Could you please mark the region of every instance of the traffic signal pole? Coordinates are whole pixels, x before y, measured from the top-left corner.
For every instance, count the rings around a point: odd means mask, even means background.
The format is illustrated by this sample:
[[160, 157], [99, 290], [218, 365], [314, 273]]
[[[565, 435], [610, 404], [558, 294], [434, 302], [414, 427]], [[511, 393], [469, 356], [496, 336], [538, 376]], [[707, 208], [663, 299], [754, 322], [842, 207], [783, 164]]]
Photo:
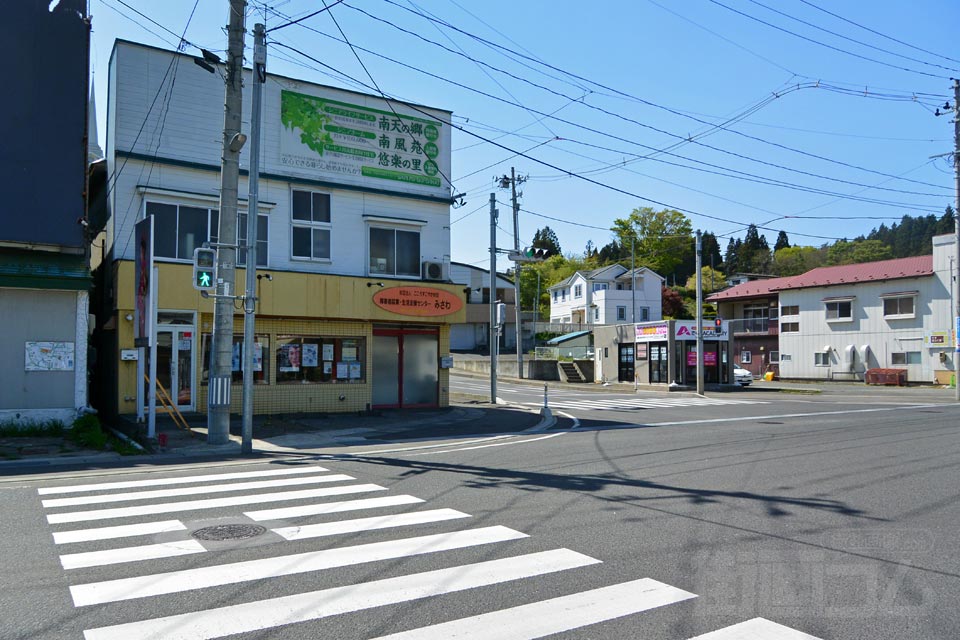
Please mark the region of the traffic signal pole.
[[[524, 379], [523, 362], [522, 335], [522, 314], [520, 300], [520, 278], [522, 263], [515, 261], [514, 276], [515, 302], [515, 324], [518, 377]], [[515, 169], [511, 166], [511, 179], [512, 201], [514, 236], [514, 249], [516, 253], [520, 251], [518, 217], [519, 207], [516, 188], [517, 181]]]
[[697, 352], [696, 357], [696, 392], [699, 396], [704, 394], [704, 379], [703, 324], [702, 278], [702, 238], [701, 231], [697, 229], [696, 236], [696, 321], [697, 325], [696, 336], [696, 348]]
[[496, 299], [496, 227], [498, 215], [496, 207], [496, 193], [490, 193], [490, 254], [489, 297], [490, 312], [489, 333], [490, 368], [490, 380], [491, 404], [496, 404], [497, 398], [497, 361], [498, 353]]
[[248, 196], [244, 310], [242, 429], [241, 454], [252, 454], [254, 376], [256, 289], [258, 214], [259, 164], [262, 95], [262, 90], [265, 79], [266, 50], [265, 43], [265, 29], [263, 24], [256, 24], [254, 28], [254, 55], [252, 88], [250, 166], [248, 188]]

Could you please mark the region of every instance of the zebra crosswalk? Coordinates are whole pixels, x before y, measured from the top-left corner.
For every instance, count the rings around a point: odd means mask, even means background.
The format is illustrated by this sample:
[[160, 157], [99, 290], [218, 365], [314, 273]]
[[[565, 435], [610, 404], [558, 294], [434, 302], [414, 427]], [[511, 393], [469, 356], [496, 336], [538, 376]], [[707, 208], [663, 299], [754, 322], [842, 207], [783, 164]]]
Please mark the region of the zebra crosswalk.
[[[313, 464], [251, 472], [199, 474], [140, 480], [43, 487], [37, 491], [68, 583], [70, 602], [80, 612], [125, 603], [150, 602], [150, 607], [121, 608], [122, 619], [84, 629], [84, 640], [203, 640], [270, 630], [270, 637], [299, 637], [296, 625], [392, 605], [448, 597], [454, 594], [601, 567], [602, 560], [565, 547], [530, 550], [528, 534], [493, 522], [474, 523], [470, 514], [409, 495], [389, 493], [389, 489]], [[439, 640], [447, 638], [525, 640], [566, 632], [697, 599], [697, 595], [649, 577], [638, 578], [531, 602], [503, 603], [503, 607], [411, 629], [376, 627], [379, 640]], [[217, 519], [273, 537], [269, 553], [257, 551], [252, 559], [220, 561], [219, 546], [191, 533]], [[758, 618], [702, 635], [700, 639], [818, 640], [795, 630]], [[360, 583], [350, 578], [339, 584], [336, 571], [430, 557], [429, 570], [382, 577], [374, 570]], [[259, 599], [239, 601], [230, 598], [254, 585], [273, 584], [287, 576], [320, 576], [325, 581], [303, 580], [289, 593], [262, 592]], [[452, 551], [501, 549], [475, 562], [454, 561]], [[184, 596], [211, 593], [210, 606], [183, 611]], [[338, 542], [335, 537], [377, 531], [387, 536], [372, 542]], [[425, 532], [416, 528], [447, 523], [443, 531]], [[185, 495], [236, 494], [184, 500]], [[100, 503], [134, 503], [99, 509]], [[105, 569], [120, 565], [124, 571], [107, 574]], [[206, 558], [203, 562], [185, 562], [190, 556]], [[332, 485], [302, 490], [303, 485]]]

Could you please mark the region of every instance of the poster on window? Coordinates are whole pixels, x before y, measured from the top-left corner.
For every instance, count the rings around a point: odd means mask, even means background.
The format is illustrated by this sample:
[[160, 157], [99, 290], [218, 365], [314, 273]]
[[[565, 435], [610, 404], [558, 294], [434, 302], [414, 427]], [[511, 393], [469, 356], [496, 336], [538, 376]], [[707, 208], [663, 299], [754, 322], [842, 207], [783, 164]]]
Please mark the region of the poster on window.
[[334, 344], [323, 344], [322, 349], [322, 359], [325, 361], [334, 361]]
[[318, 367], [318, 344], [304, 344], [303, 346], [302, 359], [304, 367]]
[[236, 372], [241, 371], [242, 347], [242, 342], [234, 342], [232, 350], [231, 363], [231, 371]]
[[301, 357], [300, 345], [293, 344], [281, 345], [279, 353], [278, 371], [283, 372], [296, 372], [300, 371]]
[[255, 342], [254, 345], [253, 359], [254, 361], [254, 372], [263, 372], [263, 359], [262, 346], [260, 342]]
[[357, 360], [357, 350], [356, 346], [348, 346], [349, 342], [348, 344], [345, 340], [342, 347], [342, 359], [346, 361], [353, 361]]
[[336, 377], [338, 379], [347, 379], [349, 375], [349, 363], [345, 362], [337, 362]]
[[349, 365], [349, 379], [353, 380], [357, 380], [361, 378], [361, 364], [358, 362], [350, 362]]
[[332, 372], [332, 367], [333, 363], [330, 361], [324, 361], [323, 364], [323, 371], [324, 375], [330, 375]]

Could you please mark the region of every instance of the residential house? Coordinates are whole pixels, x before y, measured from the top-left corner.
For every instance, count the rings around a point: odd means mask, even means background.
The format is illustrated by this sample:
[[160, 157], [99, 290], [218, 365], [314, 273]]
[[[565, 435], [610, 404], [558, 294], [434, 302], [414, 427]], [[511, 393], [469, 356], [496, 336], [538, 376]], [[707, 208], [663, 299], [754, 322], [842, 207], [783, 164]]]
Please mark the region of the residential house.
[[[719, 303], [721, 314], [730, 313], [736, 316], [733, 322], [750, 323], [753, 319], [745, 317], [748, 309], [769, 306], [775, 294], [778, 304], [778, 347], [766, 361], [777, 365], [782, 378], [837, 380], [862, 380], [867, 370], [877, 368], [904, 369], [908, 382], [949, 383], [957, 368], [953, 322], [953, 262], [956, 255], [956, 239], [952, 234], [933, 237], [933, 253], [929, 255], [866, 263], [818, 268], [797, 276], [754, 283], [756, 291], [732, 289], [709, 297]], [[767, 318], [768, 334], [773, 334], [771, 308]], [[748, 342], [741, 341], [733, 349], [742, 352]]]
[[550, 296], [550, 323], [554, 324], [575, 325], [571, 328], [581, 328], [596, 325], [642, 322], [662, 319], [661, 289], [665, 279], [645, 266], [631, 271], [619, 264], [609, 266], [588, 271], [578, 271], [562, 281], [548, 288]]
[[0, 423], [57, 420], [68, 424], [88, 408], [89, 267], [86, 199], [87, 195], [88, 60], [90, 28], [85, 1], [73, 0], [51, 3], [33, 0], [11, 3], [5, 7], [5, 47], [22, 62], [7, 65], [9, 96], [0, 128], [4, 147], [0, 162], [4, 193], [0, 241], [0, 359], [4, 363], [0, 396]]
[[[442, 367], [449, 350], [451, 325], [465, 320], [463, 286], [449, 282], [450, 112], [269, 74], [264, 90], [258, 212], [254, 413], [359, 411], [377, 407], [445, 406], [448, 402], [448, 371]], [[153, 218], [155, 263], [159, 273], [157, 313], [157, 377], [180, 410], [206, 411], [213, 304], [192, 287], [192, 255], [204, 243], [240, 244], [234, 291], [244, 291], [249, 145], [242, 150], [238, 237], [219, 237], [219, 198], [224, 86], [221, 73], [208, 73], [186, 54], [119, 40], [111, 53], [106, 154], [111, 176], [103, 261], [97, 273], [106, 293], [104, 366], [112, 383], [109, 411], [132, 415], [147, 396], [142, 382], [149, 350], [134, 351], [134, 224]], [[240, 412], [241, 392], [242, 312], [234, 314], [232, 412]], [[250, 123], [250, 91], [244, 91], [242, 123]], [[250, 71], [244, 70], [244, 87], [252, 86]]]
[[[451, 261], [449, 275], [451, 282], [462, 285], [466, 298], [466, 307], [465, 322], [450, 326], [450, 349], [456, 351], [488, 351], [490, 316], [490, 271], [472, 265]], [[500, 337], [499, 345], [502, 351], [516, 348], [515, 294], [513, 282], [498, 273], [495, 288], [494, 301], [502, 301], [505, 305], [505, 327]]]

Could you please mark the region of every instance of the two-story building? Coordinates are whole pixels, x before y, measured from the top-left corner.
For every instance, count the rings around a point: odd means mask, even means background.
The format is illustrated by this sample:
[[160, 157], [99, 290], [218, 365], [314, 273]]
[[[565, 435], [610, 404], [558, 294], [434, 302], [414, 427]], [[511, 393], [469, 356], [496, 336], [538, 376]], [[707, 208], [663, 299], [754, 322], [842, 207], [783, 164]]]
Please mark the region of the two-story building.
[[615, 264], [589, 271], [577, 271], [566, 279], [549, 287], [551, 324], [578, 325], [584, 329], [592, 325], [599, 325], [653, 321], [662, 319], [662, 301], [661, 290], [664, 278], [645, 266], [631, 271], [619, 264]]
[[3, 201], [0, 210], [0, 284], [0, 359], [3, 363], [0, 387], [0, 423], [58, 421], [69, 424], [88, 407], [88, 354], [90, 278], [87, 225], [87, 104], [90, 25], [84, 1], [66, 0], [60, 3], [16, 2], [4, 7], [5, 47], [26, 63], [8, 65], [6, 85], [10, 96], [0, 123], [0, 137], [4, 144], [0, 160]]
[[953, 259], [957, 252], [954, 234], [933, 237], [933, 253], [929, 255], [849, 265], [816, 268], [798, 276], [749, 282], [709, 296], [708, 300], [717, 302], [722, 316], [730, 320], [735, 340], [733, 349], [735, 360], [759, 374], [756, 352], [762, 348], [767, 354], [761, 362], [776, 368], [782, 378], [838, 380], [863, 380], [866, 370], [878, 368], [904, 369], [908, 381], [948, 383], [957, 370], [953, 321]]
[[[450, 331], [450, 349], [457, 351], [489, 351], [490, 304], [491, 300], [490, 279], [489, 271], [466, 263], [451, 262], [449, 276], [452, 282], [462, 285], [467, 300], [464, 323], [452, 325]], [[516, 347], [517, 334], [516, 327], [514, 284], [498, 272], [496, 279], [493, 300], [505, 303], [505, 325], [498, 343], [502, 352]]]
[[[247, 211], [249, 144], [242, 150], [238, 238], [219, 237], [219, 186], [224, 88], [221, 74], [206, 72], [187, 55], [119, 40], [111, 53], [106, 154], [111, 176], [108, 220], [99, 275], [106, 295], [105, 342], [113, 347], [102, 359], [112, 392], [107, 412], [132, 415], [146, 396], [134, 350], [134, 224], [151, 216], [154, 221], [154, 255], [158, 272], [157, 335], [157, 377], [182, 411], [205, 411], [213, 305], [190, 285], [193, 250], [207, 243], [239, 243], [235, 291], [243, 291], [247, 215], [257, 215], [257, 308], [254, 405], [255, 413], [359, 411], [375, 407], [442, 406], [448, 404], [448, 361], [451, 324], [464, 321], [463, 286], [449, 282], [450, 112], [268, 74], [264, 90], [258, 212]], [[234, 361], [232, 411], [240, 412], [242, 314], [239, 307], [234, 316]], [[250, 122], [250, 92], [244, 91], [243, 128]], [[250, 70], [245, 70], [244, 86], [251, 87]]]

